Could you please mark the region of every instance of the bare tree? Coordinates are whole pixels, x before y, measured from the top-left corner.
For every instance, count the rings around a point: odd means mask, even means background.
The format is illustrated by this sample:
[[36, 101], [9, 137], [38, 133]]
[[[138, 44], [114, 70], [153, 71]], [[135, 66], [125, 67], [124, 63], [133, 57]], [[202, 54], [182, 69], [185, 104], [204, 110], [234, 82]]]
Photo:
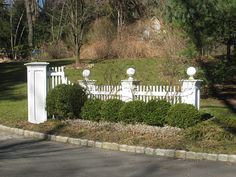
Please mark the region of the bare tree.
[[36, 18], [38, 14], [38, 5], [36, 1], [37, 0], [24, 0], [25, 4], [27, 20], [28, 28], [28, 44], [31, 49], [33, 46], [33, 27], [36, 21]]
[[11, 51], [13, 59], [17, 59], [17, 54], [18, 56], [17, 52], [19, 51], [16, 50], [17, 44], [17, 39], [19, 43], [20, 41], [24, 31], [24, 27], [22, 30], [18, 39], [18, 33], [20, 32], [19, 29], [20, 31], [20, 26], [22, 22], [22, 20], [24, 16], [24, 12], [23, 10], [18, 20], [16, 27], [14, 26], [13, 19], [16, 18], [12, 16], [14, 16], [13, 7], [13, 6], [15, 2], [16, 1], [12, 0], [10, 2], [10, 26], [11, 30], [10, 34], [12, 35], [10, 35], [11, 41], [10, 39], [11, 47]]
[[33, 46], [33, 24], [32, 15], [31, 4], [31, 0], [25, 0], [26, 13], [27, 17], [28, 31], [28, 44], [31, 49]]
[[80, 64], [80, 50], [83, 44], [83, 42], [84, 36], [86, 31], [85, 31], [94, 19], [96, 15], [96, 1], [94, 0], [68, 0], [66, 4], [67, 17], [67, 21], [69, 25], [71, 34], [71, 38], [74, 46], [74, 53], [76, 62], [76, 66]]
[[[62, 31], [63, 33], [63, 28], [65, 25], [65, 24], [63, 20], [65, 20], [64, 15], [65, 17], [65, 10], [66, 0], [46, 0], [45, 3], [44, 8], [40, 7], [44, 12], [46, 15], [50, 17], [51, 31], [52, 41], [57, 40], [55, 41], [59, 41], [61, 39]], [[58, 30], [55, 34], [55, 27], [58, 27]]]
[[115, 15], [117, 20], [117, 33], [118, 35], [121, 33], [122, 29], [125, 24], [125, 22], [131, 21], [135, 19], [134, 15], [135, 17], [136, 15], [139, 19], [140, 18], [144, 15], [144, 10], [143, 5], [140, 0], [109, 0], [110, 5], [111, 5], [117, 14]]

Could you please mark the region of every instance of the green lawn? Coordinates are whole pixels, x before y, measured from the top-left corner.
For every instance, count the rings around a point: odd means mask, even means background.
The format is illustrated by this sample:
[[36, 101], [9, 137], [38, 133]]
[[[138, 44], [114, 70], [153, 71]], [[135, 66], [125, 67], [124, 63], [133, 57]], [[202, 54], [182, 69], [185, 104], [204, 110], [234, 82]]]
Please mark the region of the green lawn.
[[0, 123], [7, 124], [7, 125], [11, 124], [15, 125], [16, 121], [22, 120], [26, 120], [27, 116], [27, 103], [26, 74], [26, 69], [23, 62], [16, 62], [12, 63], [8, 63], [4, 64], [4, 63], [0, 64]]
[[227, 106], [228, 105], [225, 105], [223, 101], [211, 98], [207, 99], [202, 99], [201, 110], [209, 113], [213, 115], [218, 118], [224, 118], [235, 119], [236, 121], [236, 114], [230, 110]]
[[14, 126], [17, 121], [22, 120], [26, 120], [27, 118], [27, 101], [26, 88], [26, 84], [19, 84], [14, 87], [12, 87], [12, 93], [10, 94], [2, 95], [1, 93], [0, 100], [0, 123], [1, 123]]
[[[136, 69], [135, 79], [140, 80], [142, 85], [151, 85], [168, 84], [171, 82], [177, 84], [179, 79], [183, 79], [183, 77], [187, 77], [187, 75], [183, 74], [187, 67], [188, 66], [180, 66], [180, 73], [174, 77], [172, 77], [171, 73], [167, 72], [163, 74], [162, 70], [166, 70], [170, 68], [165, 68], [166, 65], [163, 59], [156, 59], [148, 58], [146, 59], [118, 59], [108, 60], [97, 62], [90, 62], [90, 64], [94, 64], [94, 67], [90, 69], [91, 73], [90, 79], [97, 80], [97, 84], [100, 85], [111, 84], [115, 85], [119, 84], [122, 79], [127, 79], [126, 71], [130, 66]], [[74, 82], [78, 80], [82, 79], [82, 69], [75, 70], [75, 69], [71, 67], [66, 69], [66, 74], [70, 80]]]

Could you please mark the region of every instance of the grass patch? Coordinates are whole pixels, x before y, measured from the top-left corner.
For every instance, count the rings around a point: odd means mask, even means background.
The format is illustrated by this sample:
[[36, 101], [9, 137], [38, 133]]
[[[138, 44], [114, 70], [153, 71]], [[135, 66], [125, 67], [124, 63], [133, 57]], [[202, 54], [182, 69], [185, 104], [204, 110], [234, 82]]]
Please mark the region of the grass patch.
[[216, 122], [216, 118], [212, 118], [208, 120], [200, 123], [192, 127], [185, 130], [185, 134], [186, 148], [195, 151], [202, 151], [206, 152], [223, 153], [221, 152], [235, 154], [236, 152], [236, 138], [235, 134], [230, 131], [226, 128]]
[[223, 101], [216, 99], [210, 98], [208, 99], [201, 99], [201, 111], [203, 111], [209, 113], [215, 117], [218, 118], [226, 118], [226, 117], [230, 119], [235, 119], [236, 122], [236, 114], [232, 111], [229, 109], [227, 105], [225, 105]]
[[[160, 59], [147, 58], [145, 59], [119, 59], [107, 60], [99, 62], [94, 64], [94, 67], [90, 69], [91, 73], [90, 79], [97, 80], [97, 85], [105, 85], [109, 84], [116, 85], [120, 84], [120, 81], [129, 78], [126, 74], [126, 70], [130, 67], [132, 67], [136, 69], [135, 79], [140, 80], [142, 85], [152, 85], [169, 84], [171, 80], [167, 79], [168, 73], [163, 74], [164, 60]], [[83, 79], [82, 74], [82, 69], [66, 68], [66, 74], [72, 82]], [[179, 79], [184, 79], [180, 77], [183, 76], [184, 71], [188, 67], [183, 65], [181, 71], [176, 76], [172, 78], [171, 82], [177, 84]]]

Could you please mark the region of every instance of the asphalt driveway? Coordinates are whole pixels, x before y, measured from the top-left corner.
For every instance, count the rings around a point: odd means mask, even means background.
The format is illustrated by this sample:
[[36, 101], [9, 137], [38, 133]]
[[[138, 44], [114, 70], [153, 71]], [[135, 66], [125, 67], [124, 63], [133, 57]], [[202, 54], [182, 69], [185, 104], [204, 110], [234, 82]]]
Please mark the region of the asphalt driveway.
[[163, 157], [156, 157], [151, 156], [105, 150], [101, 149], [82, 147], [65, 144], [34, 139], [29, 139], [6, 132], [0, 132], [0, 177], [95, 177], [174, 177], [236, 177], [236, 164], [207, 161], [200, 161], [182, 160], [170, 159]]

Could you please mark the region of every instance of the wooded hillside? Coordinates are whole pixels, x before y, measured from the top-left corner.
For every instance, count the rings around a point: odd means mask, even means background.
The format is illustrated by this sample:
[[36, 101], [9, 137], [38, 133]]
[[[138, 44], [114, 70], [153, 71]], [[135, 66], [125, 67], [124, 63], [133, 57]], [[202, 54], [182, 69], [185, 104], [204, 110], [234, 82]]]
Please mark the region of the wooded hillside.
[[169, 58], [204, 58], [212, 56], [223, 56], [230, 62], [235, 54], [236, 36], [236, 0], [193, 0], [189, 1], [181, 0], [0, 0], [0, 58], [5, 59], [17, 60], [34, 58], [41, 59], [75, 57], [76, 64], [80, 64], [81, 59], [123, 58], [129, 57], [134, 58], [156, 57]]

